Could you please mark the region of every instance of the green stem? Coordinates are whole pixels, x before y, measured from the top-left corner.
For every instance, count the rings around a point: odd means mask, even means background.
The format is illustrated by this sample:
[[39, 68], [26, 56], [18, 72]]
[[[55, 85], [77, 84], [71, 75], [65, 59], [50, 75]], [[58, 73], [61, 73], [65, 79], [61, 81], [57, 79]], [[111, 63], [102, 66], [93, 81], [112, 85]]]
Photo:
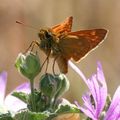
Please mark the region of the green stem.
[[34, 90], [34, 80], [30, 80], [31, 92], [31, 97], [32, 107], [32, 111], [34, 111], [35, 113], [36, 109], [35, 101]]

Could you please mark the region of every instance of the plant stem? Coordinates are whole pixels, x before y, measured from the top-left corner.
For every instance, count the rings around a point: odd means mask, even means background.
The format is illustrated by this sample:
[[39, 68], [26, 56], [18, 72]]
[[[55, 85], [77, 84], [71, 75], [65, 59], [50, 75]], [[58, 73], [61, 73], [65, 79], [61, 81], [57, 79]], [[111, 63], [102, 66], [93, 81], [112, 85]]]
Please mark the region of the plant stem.
[[36, 109], [35, 101], [34, 90], [34, 80], [30, 80], [31, 92], [31, 97], [32, 107], [32, 111], [34, 111], [35, 113]]

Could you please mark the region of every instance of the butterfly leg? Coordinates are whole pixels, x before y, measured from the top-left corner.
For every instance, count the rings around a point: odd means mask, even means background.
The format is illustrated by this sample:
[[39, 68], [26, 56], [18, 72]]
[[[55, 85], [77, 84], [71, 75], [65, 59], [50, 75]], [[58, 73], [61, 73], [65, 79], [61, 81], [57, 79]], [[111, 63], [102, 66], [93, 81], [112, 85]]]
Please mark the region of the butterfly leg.
[[45, 73], [47, 73], [47, 71], [49, 63], [49, 58], [51, 51], [49, 51], [47, 56], [42, 65], [41, 66], [41, 71], [43, 67], [46, 62], [47, 62], [46, 66]]
[[54, 67], [55, 69], [55, 63], [58, 57], [59, 56], [56, 56], [53, 62], [52, 70], [54, 75], [56, 75], [55, 71]]
[[41, 44], [37, 41], [35, 40], [33, 41], [32, 41], [28, 48], [25, 50], [25, 54], [28, 50], [29, 51], [30, 47], [32, 49], [30, 51], [33, 51], [35, 45], [39, 46]]
[[49, 57], [47, 57], [47, 61], [45, 73], [47, 73], [47, 71], [49, 63]]

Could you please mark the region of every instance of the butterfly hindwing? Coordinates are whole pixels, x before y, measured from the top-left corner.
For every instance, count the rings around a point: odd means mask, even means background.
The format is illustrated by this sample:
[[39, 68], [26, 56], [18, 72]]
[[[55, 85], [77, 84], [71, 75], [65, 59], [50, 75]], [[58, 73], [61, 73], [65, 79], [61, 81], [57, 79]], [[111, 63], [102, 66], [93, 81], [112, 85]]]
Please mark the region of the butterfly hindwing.
[[67, 73], [68, 71], [68, 61], [64, 56], [60, 55], [56, 60], [59, 68], [60, 68], [60, 72], [63, 73]]

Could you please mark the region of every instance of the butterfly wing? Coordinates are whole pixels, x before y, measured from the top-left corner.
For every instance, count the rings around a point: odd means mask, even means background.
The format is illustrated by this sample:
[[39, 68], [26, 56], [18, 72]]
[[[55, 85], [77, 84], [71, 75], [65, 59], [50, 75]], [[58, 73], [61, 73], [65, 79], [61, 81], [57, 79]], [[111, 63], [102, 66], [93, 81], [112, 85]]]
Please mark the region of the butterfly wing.
[[68, 71], [68, 60], [64, 57], [62, 56], [64, 55], [62, 55], [58, 56], [58, 58], [56, 60], [61, 73], [67, 73]]
[[93, 48], [97, 46], [100, 42], [104, 40], [108, 31], [105, 29], [94, 29], [90, 30], [83, 30], [74, 32], [70, 32], [69, 35], [78, 36], [79, 38], [83, 37], [83, 38], [88, 40], [90, 44], [91, 48]]
[[[61, 55], [63, 56], [60, 58], [63, 59], [62, 58], [68, 62], [69, 59], [72, 59], [77, 62], [78, 61], [82, 58], [90, 51], [94, 48], [105, 38], [107, 31], [108, 30], [102, 29], [93, 29], [91, 30], [85, 30], [73, 32], [70, 32], [66, 37], [62, 38], [59, 42], [59, 46], [61, 50]], [[65, 66], [67, 67], [65, 68], [64, 69], [61, 67], [62, 65], [59, 65], [60, 64], [60, 62], [58, 62], [58, 65], [59, 67], [60, 66], [60, 67], [61, 71], [65, 71], [66, 72], [68, 68], [67, 68], [69, 66]], [[62, 64], [62, 60], [61, 61], [61, 64]]]
[[71, 16], [69, 17], [65, 20], [65, 21], [60, 24], [56, 25], [57, 26], [52, 27], [52, 30], [57, 37], [60, 37], [70, 32], [71, 32], [72, 25], [73, 17]]

